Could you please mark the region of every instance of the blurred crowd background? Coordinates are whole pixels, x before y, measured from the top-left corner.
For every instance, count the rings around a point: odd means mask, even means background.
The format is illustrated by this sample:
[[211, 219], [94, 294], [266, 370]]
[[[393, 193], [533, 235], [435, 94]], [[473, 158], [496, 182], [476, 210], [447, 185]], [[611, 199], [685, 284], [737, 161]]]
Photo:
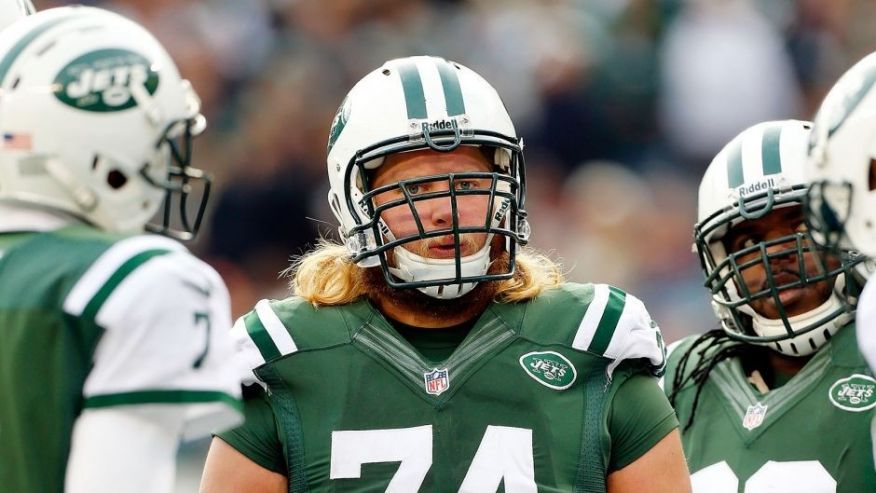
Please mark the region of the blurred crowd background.
[[[416, 54], [438, 55], [460, 62], [481, 73], [498, 88], [526, 144], [532, 245], [562, 261], [571, 280], [615, 283], [644, 300], [669, 341], [716, 326], [691, 244], [698, 181], [712, 157], [731, 138], [750, 124], [769, 119], [811, 118], [823, 94], [845, 69], [876, 47], [876, 2], [859, 0], [86, 0], [82, 1], [121, 12], [145, 25], [163, 42], [203, 100], [210, 128], [196, 143], [195, 164], [214, 173], [219, 188], [212, 200], [208, 227], [193, 248], [219, 270], [231, 289], [235, 317], [245, 312], [261, 297], [285, 297], [287, 281], [277, 276], [293, 256], [303, 253], [321, 236], [334, 237], [335, 225], [326, 203], [325, 149], [328, 131], [337, 107], [352, 84], [387, 59]], [[192, 464], [182, 469], [180, 491], [194, 491], [204, 448], [184, 449]], [[33, 0], [38, 9], [79, 2]]]

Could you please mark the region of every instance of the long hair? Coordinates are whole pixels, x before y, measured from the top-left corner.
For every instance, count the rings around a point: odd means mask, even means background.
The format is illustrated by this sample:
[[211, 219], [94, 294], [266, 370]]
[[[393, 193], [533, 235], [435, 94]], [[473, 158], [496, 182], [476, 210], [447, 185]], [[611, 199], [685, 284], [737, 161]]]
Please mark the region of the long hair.
[[[731, 339], [724, 329], [714, 329], [699, 336], [680, 358], [673, 377], [672, 390], [668, 398], [673, 408], [677, 408], [677, 400], [680, 392], [689, 385], [693, 385], [695, 389], [694, 398], [687, 421], [682, 424], [682, 432], [687, 431], [693, 424], [702, 391], [713, 369], [722, 361], [733, 358], [740, 358], [745, 366], [746, 361], [765, 360], [770, 349], [763, 346], [744, 343]], [[688, 369], [691, 358], [697, 362]], [[768, 369], [769, 365], [757, 365]]]
[[[291, 277], [290, 287], [294, 294], [316, 306], [330, 306], [348, 304], [368, 295], [368, 284], [364, 269], [358, 266], [350, 260], [347, 249], [342, 245], [325, 240], [322, 240], [315, 249], [304, 255], [294, 259], [292, 265], [282, 273]], [[565, 281], [560, 265], [546, 256], [528, 249], [517, 252], [515, 273], [512, 278], [495, 282], [499, 283], [495, 292], [494, 300], [501, 303], [510, 303], [528, 300], [536, 297], [544, 290], [559, 286]]]

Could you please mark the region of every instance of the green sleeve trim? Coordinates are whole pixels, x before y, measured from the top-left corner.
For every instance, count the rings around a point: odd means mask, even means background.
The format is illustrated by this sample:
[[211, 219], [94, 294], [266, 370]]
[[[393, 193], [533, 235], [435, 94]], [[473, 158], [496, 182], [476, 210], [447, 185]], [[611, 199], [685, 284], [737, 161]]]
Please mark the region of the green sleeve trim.
[[611, 341], [620, 318], [623, 312], [626, 300], [626, 293], [623, 291], [613, 286], [609, 286], [609, 295], [607, 303], [599, 322], [588, 350], [600, 355], [604, 354]]
[[101, 408], [128, 405], [151, 404], [186, 404], [220, 402], [227, 404], [237, 410], [242, 411], [242, 404], [241, 400], [227, 393], [219, 391], [175, 390], [146, 390], [109, 394], [96, 395], [86, 398], [84, 404], [84, 408]]
[[95, 320], [97, 314], [106, 301], [112, 293], [127, 276], [136, 269], [154, 257], [170, 253], [170, 250], [164, 249], [152, 249], [141, 252], [132, 257], [122, 264], [108, 279], [91, 299], [83, 310], [82, 317], [88, 320]]
[[281, 353], [275, 342], [274, 342], [255, 310], [254, 310], [244, 316], [243, 320], [248, 334], [266, 362], [280, 357]]

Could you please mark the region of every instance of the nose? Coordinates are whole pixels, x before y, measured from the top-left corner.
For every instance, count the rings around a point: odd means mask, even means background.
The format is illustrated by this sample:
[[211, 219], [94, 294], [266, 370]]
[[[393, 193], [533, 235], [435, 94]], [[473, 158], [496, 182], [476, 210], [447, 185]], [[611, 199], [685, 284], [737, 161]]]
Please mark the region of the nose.
[[427, 213], [431, 224], [437, 228], [449, 228], [453, 221], [453, 210], [450, 197], [441, 197], [424, 201], [426, 207], [428, 207]]

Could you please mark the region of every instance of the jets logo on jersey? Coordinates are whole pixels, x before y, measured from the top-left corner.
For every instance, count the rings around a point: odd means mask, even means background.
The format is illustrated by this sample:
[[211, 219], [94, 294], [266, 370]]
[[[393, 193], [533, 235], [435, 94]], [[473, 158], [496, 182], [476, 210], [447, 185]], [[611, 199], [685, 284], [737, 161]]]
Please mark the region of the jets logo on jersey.
[[560, 354], [552, 351], [534, 352], [528, 353], [520, 357], [519, 362], [529, 376], [541, 384], [556, 390], [563, 390], [570, 387], [576, 379], [577, 373], [574, 366], [570, 361]]
[[876, 380], [868, 375], [856, 374], [846, 378], [840, 379], [833, 384], [829, 390], [829, 398], [833, 405], [842, 410], [854, 412], [862, 412], [876, 407], [876, 398], [873, 397], [876, 392]]
[[743, 427], [750, 431], [758, 427], [763, 423], [768, 406], [757, 402], [756, 404], [749, 406], [745, 415], [743, 418]]
[[447, 369], [448, 368], [438, 369], [437, 368], [430, 372], [424, 373], [424, 377], [425, 387], [428, 394], [439, 395], [449, 388], [449, 373]]
[[131, 91], [131, 87], [140, 86], [149, 94], [155, 94], [159, 84], [159, 76], [148, 59], [140, 54], [120, 49], [104, 49], [88, 53], [77, 58], [64, 67], [59, 73], [54, 81], [55, 95], [61, 102], [77, 109], [93, 112], [111, 112], [124, 110], [137, 106], [137, 101]]

